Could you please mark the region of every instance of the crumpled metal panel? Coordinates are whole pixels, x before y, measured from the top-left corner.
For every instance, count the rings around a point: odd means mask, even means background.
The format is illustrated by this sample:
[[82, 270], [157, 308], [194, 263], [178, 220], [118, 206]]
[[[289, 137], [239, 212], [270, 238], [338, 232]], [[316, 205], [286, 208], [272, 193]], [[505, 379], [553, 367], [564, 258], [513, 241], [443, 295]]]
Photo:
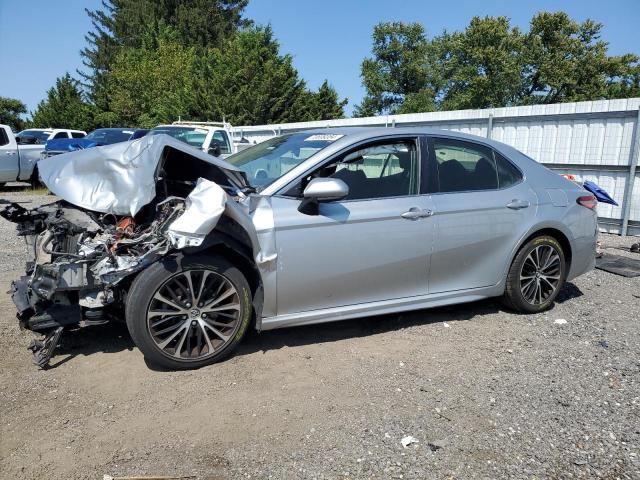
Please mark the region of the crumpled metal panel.
[[224, 190], [214, 182], [200, 178], [195, 187], [185, 200], [186, 210], [169, 226], [168, 234], [174, 247], [179, 249], [188, 246], [199, 246], [207, 235], [215, 228], [219, 219], [224, 212], [228, 196]]
[[77, 206], [102, 213], [112, 213], [118, 215], [134, 215], [156, 196], [156, 173], [158, 165], [166, 148], [170, 147], [218, 167], [226, 173], [237, 186], [242, 186], [243, 172], [219, 158], [214, 157], [169, 136], [164, 135], [146, 136], [131, 142], [125, 142], [67, 153], [44, 159], [37, 164], [42, 182], [56, 195]]

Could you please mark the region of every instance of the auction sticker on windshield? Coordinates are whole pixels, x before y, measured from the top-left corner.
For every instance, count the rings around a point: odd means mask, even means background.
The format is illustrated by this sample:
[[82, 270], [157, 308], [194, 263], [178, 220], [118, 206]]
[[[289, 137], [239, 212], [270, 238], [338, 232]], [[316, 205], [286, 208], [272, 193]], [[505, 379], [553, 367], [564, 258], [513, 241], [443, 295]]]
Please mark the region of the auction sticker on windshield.
[[304, 141], [327, 141], [332, 142], [344, 136], [345, 135], [339, 134], [315, 134], [306, 138]]

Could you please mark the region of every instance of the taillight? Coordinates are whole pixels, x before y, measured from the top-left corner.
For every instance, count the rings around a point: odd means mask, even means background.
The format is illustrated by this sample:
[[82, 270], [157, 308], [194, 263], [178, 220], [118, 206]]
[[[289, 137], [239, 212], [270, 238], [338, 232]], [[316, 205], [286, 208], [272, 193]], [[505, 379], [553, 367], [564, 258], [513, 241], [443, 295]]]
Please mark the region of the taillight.
[[596, 208], [598, 203], [596, 197], [592, 195], [587, 195], [585, 196], [581, 196], [576, 199], [577, 203], [584, 207], [594, 210]]

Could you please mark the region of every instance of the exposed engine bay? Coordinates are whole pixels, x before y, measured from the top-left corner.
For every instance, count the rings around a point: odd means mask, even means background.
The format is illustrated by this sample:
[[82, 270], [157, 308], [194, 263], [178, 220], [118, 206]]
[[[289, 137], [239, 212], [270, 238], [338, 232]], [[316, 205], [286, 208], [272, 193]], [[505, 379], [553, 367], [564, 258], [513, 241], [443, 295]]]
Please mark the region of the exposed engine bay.
[[227, 163], [179, 143], [166, 136], [154, 136], [136, 141], [65, 154], [43, 160], [40, 169], [42, 181], [63, 200], [30, 209], [11, 202], [0, 211], [0, 216], [17, 224], [17, 235], [24, 237], [28, 252], [25, 274], [13, 282], [11, 292], [21, 327], [43, 334], [44, 338], [31, 343], [36, 365], [47, 366], [65, 326], [81, 324], [98, 324], [123, 318], [123, 298], [134, 275], [165, 256], [182, 249], [200, 247], [232, 203], [237, 205], [251, 190], [243, 180], [243, 175]]

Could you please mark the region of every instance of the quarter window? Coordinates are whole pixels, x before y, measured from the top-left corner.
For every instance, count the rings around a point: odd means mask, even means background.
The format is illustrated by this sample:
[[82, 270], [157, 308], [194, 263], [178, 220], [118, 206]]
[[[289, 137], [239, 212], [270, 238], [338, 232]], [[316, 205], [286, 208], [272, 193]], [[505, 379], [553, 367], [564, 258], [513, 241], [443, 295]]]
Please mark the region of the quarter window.
[[85, 136], [86, 135], [80, 132], [71, 132], [72, 138], [84, 138]]
[[418, 193], [418, 182], [419, 174], [417, 154], [417, 150], [414, 142], [402, 142], [380, 143], [353, 151], [343, 156], [336, 162], [325, 168], [321, 171], [320, 176], [338, 178], [344, 181], [349, 186], [349, 193], [345, 200], [360, 199], [369, 199], [413, 195]]
[[433, 138], [433, 149], [438, 171], [439, 191], [444, 193], [451, 192], [487, 190], [493, 190], [498, 188], [498, 177], [495, 160], [490, 149], [477, 144], [458, 140], [438, 138]]
[[509, 161], [504, 157], [495, 151], [494, 153], [498, 174], [499, 186], [501, 189], [506, 188], [518, 183], [522, 180], [522, 176], [519, 170]]

